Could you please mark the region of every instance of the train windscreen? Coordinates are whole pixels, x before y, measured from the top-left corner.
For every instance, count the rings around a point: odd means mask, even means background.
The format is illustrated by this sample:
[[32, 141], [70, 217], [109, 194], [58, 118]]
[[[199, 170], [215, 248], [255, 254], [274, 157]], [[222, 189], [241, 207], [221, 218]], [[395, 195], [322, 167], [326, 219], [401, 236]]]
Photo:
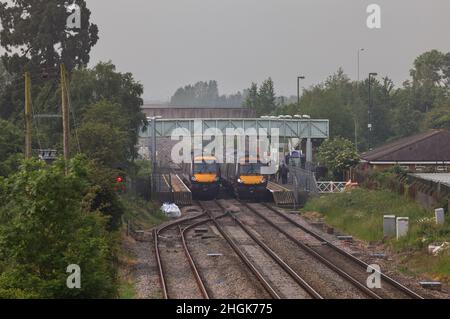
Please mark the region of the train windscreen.
[[203, 162], [201, 163], [194, 163], [194, 165], [193, 170], [194, 174], [213, 174], [217, 173], [217, 166], [215, 162]]
[[240, 174], [243, 175], [257, 175], [261, 174], [261, 170], [262, 164], [260, 163], [246, 163], [244, 164], [240, 164]]

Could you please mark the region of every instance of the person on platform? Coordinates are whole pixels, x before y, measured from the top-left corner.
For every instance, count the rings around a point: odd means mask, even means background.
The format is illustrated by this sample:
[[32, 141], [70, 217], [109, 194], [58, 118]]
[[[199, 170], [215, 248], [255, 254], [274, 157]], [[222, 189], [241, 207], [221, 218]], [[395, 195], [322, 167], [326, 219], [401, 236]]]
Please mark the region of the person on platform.
[[279, 174], [279, 178], [281, 179], [283, 185], [288, 183], [288, 177], [289, 169], [285, 163], [283, 161], [280, 167], [278, 174]]

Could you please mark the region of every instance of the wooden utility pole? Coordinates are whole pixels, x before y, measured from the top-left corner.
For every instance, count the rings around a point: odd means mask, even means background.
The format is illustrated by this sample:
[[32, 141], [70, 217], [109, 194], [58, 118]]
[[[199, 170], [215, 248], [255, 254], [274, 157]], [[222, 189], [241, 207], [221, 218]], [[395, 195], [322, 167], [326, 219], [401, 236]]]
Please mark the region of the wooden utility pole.
[[60, 68], [61, 70], [61, 85], [62, 107], [63, 131], [63, 138], [64, 158], [66, 162], [66, 166], [70, 158], [70, 138], [69, 140], [70, 132], [69, 115], [68, 98], [67, 91], [68, 93], [67, 85], [66, 70], [64, 64], [61, 64]]
[[32, 122], [31, 99], [31, 76], [29, 72], [25, 72], [25, 122], [26, 126], [25, 143], [25, 158], [29, 160], [32, 156]]

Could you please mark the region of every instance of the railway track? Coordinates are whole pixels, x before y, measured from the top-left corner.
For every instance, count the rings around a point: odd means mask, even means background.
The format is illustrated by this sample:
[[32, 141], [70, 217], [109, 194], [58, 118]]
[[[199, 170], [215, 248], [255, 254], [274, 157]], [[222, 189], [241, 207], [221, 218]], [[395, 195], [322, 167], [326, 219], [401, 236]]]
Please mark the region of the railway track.
[[[236, 253], [260, 282], [269, 294], [275, 299], [286, 298], [306, 298], [323, 299], [323, 297], [316, 291], [297, 273], [259, 238], [252, 230], [241, 222], [216, 201], [211, 202], [202, 202], [200, 205], [210, 217], [218, 230]], [[216, 213], [220, 211], [225, 213], [219, 216], [222, 220], [226, 220], [231, 221], [231, 224], [219, 223]], [[237, 226], [239, 230], [234, 229], [234, 235], [230, 234], [230, 228], [235, 228]]]
[[[199, 221], [192, 223], [184, 228], [180, 227], [184, 224], [206, 216], [206, 214], [201, 214], [192, 217], [180, 220], [154, 230], [154, 247], [163, 296], [166, 299], [188, 298], [209, 299], [210, 295], [205, 286], [193, 258], [190, 253], [187, 243], [186, 232], [195, 227], [210, 222], [210, 218], [205, 218]], [[165, 244], [165, 249], [167, 252], [167, 262], [164, 262], [162, 256], [166, 253], [161, 250], [161, 242], [164, 241], [164, 238], [169, 239]], [[189, 288], [180, 292], [176, 285], [181, 282]], [[180, 246], [177, 247], [172, 238], [177, 238]], [[174, 262], [178, 258], [182, 259], [185, 261], [181, 263]], [[179, 247], [182, 247], [183, 252], [177, 252]], [[190, 280], [192, 283], [185, 283]]]
[[[385, 274], [381, 272], [381, 289], [371, 289], [366, 286], [368, 264], [338, 247], [323, 237], [297, 222], [282, 212], [268, 204], [249, 204], [241, 202], [239, 203], [244, 206], [252, 213], [282, 234], [296, 245], [322, 263], [353, 284], [358, 289], [369, 297], [378, 299], [395, 298], [402, 298], [423, 299], [422, 297], [405, 286]], [[309, 245], [298, 239], [298, 230], [314, 238], [323, 244], [320, 245]]]

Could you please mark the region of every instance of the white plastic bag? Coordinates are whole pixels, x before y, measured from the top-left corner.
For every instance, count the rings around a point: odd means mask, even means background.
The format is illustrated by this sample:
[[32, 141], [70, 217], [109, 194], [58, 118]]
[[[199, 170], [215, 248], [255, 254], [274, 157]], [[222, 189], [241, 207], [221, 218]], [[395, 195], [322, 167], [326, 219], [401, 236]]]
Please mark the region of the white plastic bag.
[[177, 218], [181, 217], [181, 211], [179, 207], [176, 204], [164, 203], [161, 208], [161, 209], [167, 217], [172, 218]]

